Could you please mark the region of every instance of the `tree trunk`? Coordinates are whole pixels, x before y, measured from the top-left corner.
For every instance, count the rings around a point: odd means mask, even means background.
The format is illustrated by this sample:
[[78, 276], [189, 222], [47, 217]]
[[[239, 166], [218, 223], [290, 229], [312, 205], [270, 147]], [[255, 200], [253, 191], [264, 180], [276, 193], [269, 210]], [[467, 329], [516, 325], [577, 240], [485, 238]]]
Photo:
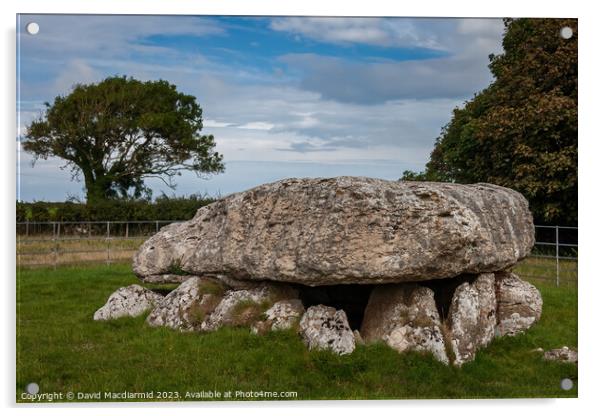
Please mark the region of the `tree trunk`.
[[110, 195], [111, 183], [106, 177], [93, 178], [92, 175], [85, 175], [85, 183], [87, 195], [86, 198], [88, 204], [93, 203], [104, 201], [108, 199]]

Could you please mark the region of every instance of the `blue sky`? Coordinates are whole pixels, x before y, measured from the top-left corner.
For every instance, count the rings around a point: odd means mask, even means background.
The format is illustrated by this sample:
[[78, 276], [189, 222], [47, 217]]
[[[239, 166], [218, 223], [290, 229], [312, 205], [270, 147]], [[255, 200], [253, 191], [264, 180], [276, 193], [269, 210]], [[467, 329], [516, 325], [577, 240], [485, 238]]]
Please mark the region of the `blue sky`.
[[[226, 163], [226, 173], [202, 179], [188, 173], [179, 178], [174, 192], [157, 180], [147, 182], [155, 193], [223, 195], [287, 177], [354, 175], [397, 179], [405, 169], [422, 170], [441, 128], [449, 121], [452, 110], [490, 83], [488, 54], [501, 52], [503, 25], [500, 19], [458, 19], [165, 16], [20, 15], [18, 29], [19, 133], [25, 134], [28, 123], [41, 114], [44, 102], [69, 93], [73, 84], [95, 82], [111, 75], [126, 75], [145, 80], [165, 79], [175, 84], [180, 91], [195, 95], [204, 111], [204, 134], [213, 134]], [[18, 197], [23, 200], [63, 200], [71, 195], [84, 199], [83, 184], [72, 180], [60, 159], [39, 160], [32, 168], [30, 155], [20, 151]], [[35, 37], [24, 32], [27, 22], [37, 22], [41, 29]]]

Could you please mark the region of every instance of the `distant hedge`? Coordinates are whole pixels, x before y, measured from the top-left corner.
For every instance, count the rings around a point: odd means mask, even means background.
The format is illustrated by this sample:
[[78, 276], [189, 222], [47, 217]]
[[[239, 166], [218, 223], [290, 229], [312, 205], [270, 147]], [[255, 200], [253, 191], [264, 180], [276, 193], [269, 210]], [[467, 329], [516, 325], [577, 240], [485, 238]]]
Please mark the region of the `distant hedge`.
[[135, 201], [113, 200], [90, 204], [71, 202], [17, 202], [16, 211], [17, 222], [36, 221], [36, 222], [57, 221], [127, 221], [186, 220], [192, 218], [199, 208], [215, 201], [216, 199], [198, 196], [193, 196], [184, 198], [177, 198], [159, 197], [154, 202], [144, 201]]

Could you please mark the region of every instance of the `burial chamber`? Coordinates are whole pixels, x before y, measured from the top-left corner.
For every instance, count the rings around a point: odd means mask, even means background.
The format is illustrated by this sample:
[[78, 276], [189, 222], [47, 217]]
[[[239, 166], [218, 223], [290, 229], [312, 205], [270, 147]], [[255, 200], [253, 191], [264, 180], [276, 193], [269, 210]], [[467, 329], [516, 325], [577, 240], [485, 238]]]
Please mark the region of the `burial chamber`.
[[[416, 351], [433, 355], [438, 361], [460, 365], [475, 358], [476, 351], [487, 346], [495, 336], [516, 335], [536, 323], [541, 314], [541, 297], [537, 289], [511, 272], [513, 266], [529, 254], [534, 242], [534, 226], [526, 199], [515, 190], [483, 183], [469, 185], [445, 183], [390, 181], [359, 177], [288, 179], [260, 186], [221, 199], [198, 210], [191, 220], [166, 226], [142, 244], [133, 259], [133, 270], [142, 282], [180, 283], [179, 287], [160, 299], [142, 296], [139, 287], [131, 290], [141, 299], [149, 299], [147, 323], [152, 326], [168, 326], [179, 330], [209, 332], [224, 326], [246, 326], [255, 334], [284, 329], [296, 330], [309, 349], [328, 349], [339, 354], [349, 354], [361, 343], [383, 342], [399, 352]], [[124, 287], [118, 296], [108, 302], [103, 317], [118, 314], [129, 289]]]

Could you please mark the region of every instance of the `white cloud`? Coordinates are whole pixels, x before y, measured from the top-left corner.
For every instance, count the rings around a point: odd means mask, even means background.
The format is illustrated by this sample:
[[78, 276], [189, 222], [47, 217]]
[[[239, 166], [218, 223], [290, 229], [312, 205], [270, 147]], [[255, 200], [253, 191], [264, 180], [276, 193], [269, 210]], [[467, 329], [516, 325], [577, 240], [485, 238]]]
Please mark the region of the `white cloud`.
[[466, 35], [473, 35], [481, 37], [485, 36], [490, 37], [498, 38], [503, 28], [503, 21], [500, 19], [490, 19], [468, 18], [466, 19], [458, 19], [458, 33]]
[[273, 30], [290, 32], [295, 35], [301, 35], [317, 41], [340, 43], [359, 43], [383, 46], [404, 46], [437, 48], [441, 46], [427, 33], [419, 33], [412, 20], [406, 19], [378, 18], [340, 18], [318, 17], [285, 17], [272, 20], [270, 26]]
[[206, 128], [212, 128], [227, 127], [232, 125], [232, 123], [222, 122], [208, 119], [203, 121], [203, 126]]
[[144, 41], [148, 37], [157, 35], [164, 36], [177, 35], [200, 36], [223, 34], [225, 30], [214, 20], [200, 17], [184, 16], [147, 16], [135, 18], [131, 16], [71, 15], [22, 15], [21, 19], [28, 21], [35, 20], [40, 26], [40, 33], [35, 36], [21, 36], [22, 47], [33, 51], [40, 50], [68, 55], [76, 52], [80, 55], [101, 57], [107, 55], [114, 56], [118, 55], [125, 56], [132, 52], [145, 53], [170, 53], [170, 49], [154, 45]]
[[270, 123], [259, 121], [257, 122], [251, 122], [247, 123], [237, 126], [237, 128], [242, 129], [257, 130], [261, 130], [266, 131], [271, 130], [274, 126], [275, 125]]
[[[336, 57], [305, 53], [288, 54], [281, 57], [281, 61], [287, 64], [290, 70], [302, 74], [300, 84], [301, 88], [321, 94], [324, 98], [356, 103], [381, 103], [388, 100], [402, 99], [467, 98], [487, 86], [493, 80], [488, 68], [488, 56], [492, 53], [500, 53], [503, 28], [501, 19], [446, 19], [436, 24], [426, 19], [412, 19], [413, 26], [419, 28], [416, 33], [425, 32], [429, 28], [432, 41], [447, 52], [444, 56], [427, 59], [375, 62], [364, 62], [341, 57]], [[414, 45], [418, 46], [423, 36], [417, 34]]]

